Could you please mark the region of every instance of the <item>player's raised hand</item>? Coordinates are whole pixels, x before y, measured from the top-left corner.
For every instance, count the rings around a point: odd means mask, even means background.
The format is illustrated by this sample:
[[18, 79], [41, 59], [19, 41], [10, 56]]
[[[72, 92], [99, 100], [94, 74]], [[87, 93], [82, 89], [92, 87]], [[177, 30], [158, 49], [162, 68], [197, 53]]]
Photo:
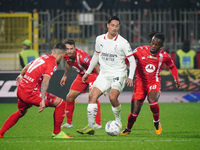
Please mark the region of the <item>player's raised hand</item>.
[[61, 86], [65, 85], [67, 78], [68, 77], [64, 75], [61, 80], [60, 83]]
[[131, 86], [129, 87], [133, 86], [133, 80], [129, 78], [127, 78], [125, 79], [127, 86]]
[[82, 81], [85, 82], [88, 78], [89, 74], [85, 73], [83, 77], [82, 76]]

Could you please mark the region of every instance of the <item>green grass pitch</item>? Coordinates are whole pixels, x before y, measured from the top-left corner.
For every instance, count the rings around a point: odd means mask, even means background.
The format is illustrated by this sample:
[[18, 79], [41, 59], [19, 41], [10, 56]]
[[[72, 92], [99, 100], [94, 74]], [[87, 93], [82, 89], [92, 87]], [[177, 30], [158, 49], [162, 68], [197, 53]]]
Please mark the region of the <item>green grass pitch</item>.
[[[30, 108], [25, 116], [18, 121], [18, 123], [5, 133], [4, 138], [0, 140], [0, 150], [76, 150], [132, 150], [154, 150], [158, 149], [167, 150], [200, 150], [200, 103], [160, 103], [160, 119], [163, 130], [162, 134], [156, 135], [154, 131], [153, 118], [148, 104], [145, 102], [130, 135], [122, 136], [110, 136], [105, 132], [104, 127], [107, 121], [114, 119], [110, 103], [101, 103], [101, 109], [102, 123], [103, 129], [95, 130], [95, 134], [94, 136], [77, 134], [76, 129], [85, 127], [87, 124], [87, 112], [86, 114], [87, 104], [76, 103], [75, 108], [73, 122], [74, 129], [64, 129], [62, 130], [74, 137], [72, 139], [62, 140], [54, 140], [50, 138], [53, 130], [53, 114], [54, 108], [46, 108], [42, 113], [38, 114], [38, 108], [34, 106]], [[9, 115], [17, 110], [17, 104], [0, 104], [0, 126], [2, 126], [5, 121], [9, 116]], [[122, 103], [122, 119], [123, 129], [126, 127], [127, 117], [130, 111], [130, 103]], [[64, 122], [67, 121], [65, 117]]]

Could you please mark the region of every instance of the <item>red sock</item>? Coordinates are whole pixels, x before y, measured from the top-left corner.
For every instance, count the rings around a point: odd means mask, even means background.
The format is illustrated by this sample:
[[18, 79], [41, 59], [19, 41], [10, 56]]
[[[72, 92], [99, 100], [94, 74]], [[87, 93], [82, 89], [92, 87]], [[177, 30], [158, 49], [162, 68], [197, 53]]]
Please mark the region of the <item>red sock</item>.
[[16, 124], [19, 119], [20, 118], [24, 115], [22, 114], [21, 114], [19, 110], [17, 111], [11, 115], [10, 116], [5, 122], [2, 127], [0, 131], [0, 135], [2, 135], [3, 136], [5, 132], [9, 129], [14, 125]]
[[64, 110], [65, 112], [65, 102], [62, 98], [60, 102], [55, 108], [54, 113], [54, 134], [57, 134], [61, 132], [61, 125], [63, 121], [65, 114]]
[[99, 100], [97, 100], [97, 104], [98, 110], [96, 116], [96, 124], [101, 125], [101, 112], [100, 108], [101, 108]]
[[126, 128], [130, 130], [131, 128], [132, 130], [132, 127], [137, 118], [138, 114], [132, 113], [130, 113], [128, 117], [127, 127]]
[[155, 122], [158, 121], [159, 121], [159, 106], [157, 102], [152, 102], [154, 103], [149, 103], [151, 111], [152, 111], [154, 120]]
[[66, 103], [66, 112], [67, 122], [68, 124], [72, 124], [73, 113], [75, 106], [75, 101], [71, 101], [73, 102], [67, 100]]

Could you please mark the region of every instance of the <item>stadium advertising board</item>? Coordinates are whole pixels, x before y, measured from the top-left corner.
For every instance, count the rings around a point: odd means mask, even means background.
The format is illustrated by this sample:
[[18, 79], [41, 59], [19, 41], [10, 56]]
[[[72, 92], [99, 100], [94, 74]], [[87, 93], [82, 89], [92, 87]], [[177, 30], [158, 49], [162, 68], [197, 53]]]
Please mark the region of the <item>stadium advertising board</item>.
[[[193, 102], [200, 101], [200, 69], [184, 70], [179, 69], [179, 73], [180, 80], [181, 86], [182, 88], [177, 90], [174, 85], [173, 80], [173, 78], [170, 72], [170, 71], [163, 70], [161, 73], [161, 88], [162, 92], [161, 97], [158, 101], [162, 103], [162, 99], [169, 99], [173, 100], [168, 102]], [[17, 99], [16, 94], [17, 88], [15, 79], [19, 75], [20, 71], [0, 71], [0, 103], [10, 103], [17, 102]], [[65, 71], [59, 70], [58, 70], [51, 78], [49, 87], [48, 92], [52, 93], [64, 99], [64, 101], [69, 90], [71, 84], [75, 78], [77, 74], [75, 71], [71, 71], [68, 75], [67, 82], [65, 86], [61, 87], [60, 85], [60, 81], [64, 72]], [[130, 102], [131, 93], [133, 88], [131, 87], [126, 87], [125, 86], [124, 91], [126, 94], [121, 93], [119, 99], [122, 99], [121, 103], [122, 102]], [[88, 102], [88, 93], [80, 95], [76, 100], [81, 102], [86, 103]], [[109, 102], [107, 97], [101, 96], [100, 100], [101, 100], [101, 98], [103, 103], [105, 98], [105, 102]], [[129, 96], [127, 97], [123, 97], [123, 95]], [[163, 102], [167, 102], [168, 101], [163, 101]]]

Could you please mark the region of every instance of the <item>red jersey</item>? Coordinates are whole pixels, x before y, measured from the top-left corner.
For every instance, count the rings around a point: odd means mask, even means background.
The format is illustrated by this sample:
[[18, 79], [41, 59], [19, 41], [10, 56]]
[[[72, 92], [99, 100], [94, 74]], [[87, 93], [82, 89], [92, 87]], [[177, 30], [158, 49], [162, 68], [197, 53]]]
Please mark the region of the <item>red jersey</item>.
[[[84, 75], [86, 71], [89, 66], [91, 59], [89, 55], [84, 51], [76, 48], [75, 59], [68, 58], [70, 57], [66, 54], [65, 54], [64, 58], [68, 63], [71, 66], [77, 71], [79, 75], [83, 76]], [[96, 75], [96, 70], [94, 69], [91, 74], [95, 73]]]
[[19, 84], [19, 86], [25, 89], [26, 91], [23, 92], [31, 92], [35, 90], [40, 90], [41, 85], [43, 78], [44, 75], [47, 75], [51, 77], [55, 72], [57, 69], [57, 64], [54, 56], [50, 55], [42, 55], [35, 60], [31, 62], [31, 64], [27, 70], [23, 78]]
[[149, 84], [157, 82], [160, 82], [161, 78], [160, 75], [161, 67], [164, 63], [165, 64], [169, 67], [175, 66], [174, 65], [173, 61], [171, 58], [169, 54], [165, 51], [161, 49], [155, 54], [151, 54], [150, 51], [150, 45], [144, 45], [146, 46], [137, 47], [133, 52], [134, 58], [135, 56], [137, 66], [136, 71], [136, 78], [134, 78], [138, 81], [141, 81], [146, 83]]

